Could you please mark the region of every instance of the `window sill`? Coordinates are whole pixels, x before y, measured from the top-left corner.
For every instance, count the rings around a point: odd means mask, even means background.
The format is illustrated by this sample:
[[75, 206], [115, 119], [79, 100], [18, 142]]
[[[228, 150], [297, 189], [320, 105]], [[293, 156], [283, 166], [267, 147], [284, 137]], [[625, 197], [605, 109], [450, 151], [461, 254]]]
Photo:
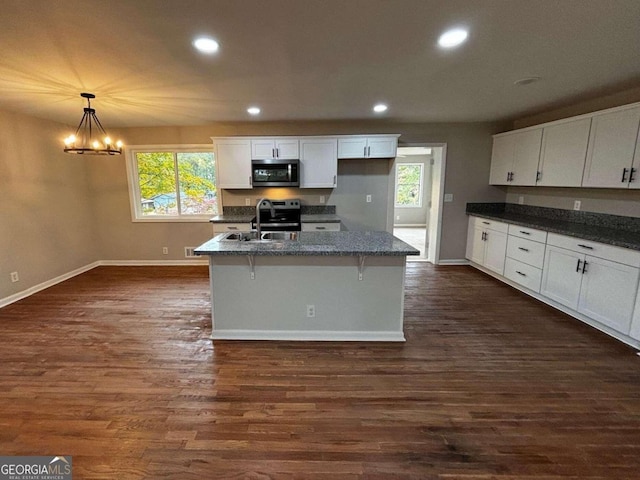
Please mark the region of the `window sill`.
[[147, 217], [133, 218], [132, 221], [134, 223], [209, 223], [210, 219], [217, 214], [210, 214], [212, 215], [195, 217], [191, 218], [187, 217]]

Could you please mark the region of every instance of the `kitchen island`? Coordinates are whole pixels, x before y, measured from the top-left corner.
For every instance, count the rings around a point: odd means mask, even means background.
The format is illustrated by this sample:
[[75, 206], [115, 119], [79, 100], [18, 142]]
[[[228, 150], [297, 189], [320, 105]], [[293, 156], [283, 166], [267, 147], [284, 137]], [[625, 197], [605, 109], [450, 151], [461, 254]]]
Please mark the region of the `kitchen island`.
[[278, 241], [252, 241], [224, 240], [225, 234], [219, 235], [197, 248], [195, 254], [209, 256], [212, 311], [212, 338], [244, 340], [326, 340], [349, 341], [404, 341], [403, 326], [404, 282], [406, 255], [419, 255], [418, 250], [386, 232], [342, 231], [338, 232], [297, 232], [297, 239]]

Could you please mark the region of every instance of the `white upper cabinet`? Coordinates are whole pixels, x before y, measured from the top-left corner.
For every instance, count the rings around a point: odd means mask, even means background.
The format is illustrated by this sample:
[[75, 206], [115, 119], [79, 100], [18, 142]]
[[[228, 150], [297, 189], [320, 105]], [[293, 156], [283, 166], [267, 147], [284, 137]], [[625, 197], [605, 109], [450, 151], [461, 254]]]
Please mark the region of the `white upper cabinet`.
[[251, 141], [247, 138], [213, 138], [215, 159], [217, 172], [217, 187], [229, 189], [248, 189], [252, 188], [251, 177]]
[[539, 186], [553, 186], [576, 187], [581, 186], [589, 137], [591, 118], [582, 118], [582, 119], [565, 122], [544, 127], [543, 132], [540, 162], [539, 167], [540, 172], [537, 184]]
[[337, 184], [337, 148], [338, 142], [337, 138], [325, 137], [309, 137], [300, 139], [300, 188], [334, 188]]
[[251, 159], [299, 159], [299, 141], [297, 137], [270, 138], [255, 138], [251, 139]]
[[[595, 115], [592, 120], [591, 133], [582, 183], [582, 187], [629, 188], [633, 183], [633, 188], [639, 188], [637, 176], [637, 167], [638, 154], [636, 147], [640, 122], [640, 107], [637, 107], [605, 114]], [[636, 155], [636, 164], [634, 167], [634, 151]]]
[[338, 138], [338, 158], [342, 159], [359, 158], [357, 159], [368, 158], [392, 158], [396, 157], [397, 151], [397, 141], [398, 135], [376, 135], [372, 136], [351, 136], [342, 138]]
[[536, 182], [541, 144], [542, 128], [511, 133], [494, 137], [490, 177], [490, 184], [499, 185], [534, 186]]

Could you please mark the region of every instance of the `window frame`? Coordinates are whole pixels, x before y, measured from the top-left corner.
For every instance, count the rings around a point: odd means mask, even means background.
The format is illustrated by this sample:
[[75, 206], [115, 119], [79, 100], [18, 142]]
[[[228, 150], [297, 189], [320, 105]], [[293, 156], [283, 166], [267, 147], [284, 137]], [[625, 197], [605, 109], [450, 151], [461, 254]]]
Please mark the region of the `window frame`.
[[[136, 155], [138, 153], [191, 153], [204, 152], [213, 154], [214, 158], [217, 182], [217, 164], [213, 147], [211, 144], [190, 144], [186, 145], [138, 145], [125, 147], [128, 187], [132, 222], [152, 223], [161, 222], [176, 222], [180, 223], [201, 222], [208, 222], [211, 218], [219, 213], [200, 214], [156, 215], [143, 215], [139, 179], [138, 165]], [[178, 192], [179, 188], [179, 171], [174, 167], [177, 199], [178, 205], [180, 201]], [[220, 203], [221, 197], [218, 195], [219, 191], [216, 181], [216, 194]], [[223, 206], [218, 203], [219, 210]]]
[[[412, 209], [423, 208], [424, 180], [425, 164], [421, 162], [401, 162], [397, 163], [396, 162], [395, 175], [394, 208], [405, 208]], [[405, 205], [397, 203], [398, 187], [399, 186], [398, 179], [399, 166], [416, 166], [420, 167], [419, 185], [418, 196], [418, 205]]]

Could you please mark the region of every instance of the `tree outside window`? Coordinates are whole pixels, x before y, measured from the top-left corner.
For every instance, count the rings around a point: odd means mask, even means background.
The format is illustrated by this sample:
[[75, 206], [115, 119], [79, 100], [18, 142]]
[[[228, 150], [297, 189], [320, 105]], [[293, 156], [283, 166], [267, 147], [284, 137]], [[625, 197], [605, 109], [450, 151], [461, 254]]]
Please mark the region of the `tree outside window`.
[[218, 201], [216, 184], [214, 156], [212, 152], [200, 151], [134, 151], [134, 157], [137, 176], [138, 198], [137, 213], [143, 217], [156, 217], [160, 216], [175, 217], [205, 215], [214, 215], [218, 213]]
[[396, 165], [396, 191], [395, 206], [399, 207], [418, 208], [422, 206], [423, 170], [424, 165], [421, 163], [403, 163]]

